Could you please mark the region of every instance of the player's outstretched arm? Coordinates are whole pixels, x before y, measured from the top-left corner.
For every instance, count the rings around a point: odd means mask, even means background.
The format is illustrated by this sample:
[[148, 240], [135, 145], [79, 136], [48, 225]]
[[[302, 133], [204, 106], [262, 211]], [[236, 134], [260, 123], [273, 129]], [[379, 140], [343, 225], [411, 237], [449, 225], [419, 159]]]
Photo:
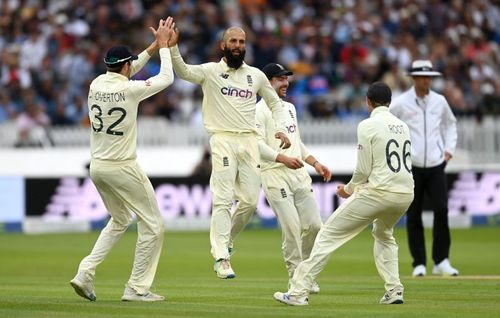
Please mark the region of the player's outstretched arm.
[[166, 29], [168, 26], [170, 34], [173, 30], [174, 26], [175, 28], [175, 24], [172, 17], [170, 17], [165, 20], [162, 19], [159, 21], [158, 28], [148, 27], [151, 31], [155, 38], [153, 42], [142, 52], [138, 55], [138, 59], [133, 61], [131, 71], [131, 76], [133, 76], [141, 70], [145, 65], [149, 61], [150, 57], [158, 51], [160, 47], [158, 43], [157, 34], [159, 29], [163, 24]]
[[178, 77], [182, 79], [193, 83], [200, 84], [204, 81], [205, 77], [205, 68], [201, 65], [192, 65], [186, 64], [182, 57], [178, 46], [179, 36], [179, 32], [178, 28], [174, 28], [171, 38], [169, 40], [168, 46], [170, 49], [172, 60], [173, 67], [175, 72]]
[[160, 20], [159, 26], [155, 33], [157, 43], [160, 49], [160, 58], [161, 62], [160, 71], [156, 76], [152, 77], [145, 81], [130, 81], [130, 87], [131, 91], [134, 92], [139, 100], [143, 100], [157, 93], [172, 84], [174, 79], [170, 51], [168, 48], [168, 42], [175, 26], [173, 18], [169, 17], [165, 20]]

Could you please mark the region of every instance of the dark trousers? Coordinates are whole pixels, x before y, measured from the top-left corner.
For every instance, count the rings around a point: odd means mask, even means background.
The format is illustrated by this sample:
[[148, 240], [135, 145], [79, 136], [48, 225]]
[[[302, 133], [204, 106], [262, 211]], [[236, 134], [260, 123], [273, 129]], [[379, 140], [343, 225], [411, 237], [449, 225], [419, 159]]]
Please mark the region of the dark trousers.
[[440, 165], [435, 167], [427, 168], [412, 167], [412, 171], [415, 184], [414, 199], [407, 212], [407, 225], [408, 239], [410, 251], [413, 258], [413, 267], [420, 265], [426, 265], [426, 255], [424, 231], [422, 216], [424, 193], [428, 195], [432, 209], [434, 213], [432, 257], [436, 265], [448, 257], [451, 243], [448, 221], [448, 199], [446, 177], [444, 170], [446, 163], [445, 161]]

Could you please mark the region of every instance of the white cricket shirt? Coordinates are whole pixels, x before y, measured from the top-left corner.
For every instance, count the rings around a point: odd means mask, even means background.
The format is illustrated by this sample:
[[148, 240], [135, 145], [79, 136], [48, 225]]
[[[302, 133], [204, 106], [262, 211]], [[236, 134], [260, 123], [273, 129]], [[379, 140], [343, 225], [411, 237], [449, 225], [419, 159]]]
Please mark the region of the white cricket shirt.
[[282, 163], [275, 162], [277, 155], [281, 153], [287, 156], [298, 158], [304, 160], [309, 156], [309, 152], [301, 141], [296, 112], [294, 105], [288, 102], [283, 101], [286, 115], [285, 122], [285, 132], [291, 143], [290, 147], [286, 149], [279, 148], [281, 141], [275, 138], [275, 132], [274, 123], [271, 112], [267, 106], [265, 101], [262, 99], [256, 104], [256, 126], [258, 134], [258, 143], [261, 161], [261, 171], [284, 166]]
[[351, 180], [345, 187], [346, 193], [353, 193], [356, 186], [366, 186], [370, 188], [397, 193], [413, 193], [414, 189], [414, 183], [411, 171], [412, 164], [411, 159], [411, 145], [410, 132], [408, 127], [405, 123], [389, 112], [389, 108], [384, 106], [379, 106], [372, 111], [369, 118], [362, 121], [358, 126], [357, 132], [358, 140], [357, 163]]
[[[108, 72], [97, 77], [91, 82], [88, 98], [88, 105], [91, 128], [91, 136], [90, 141], [91, 155], [93, 159], [110, 160], [125, 160], [136, 159], [137, 127], [137, 113], [139, 102], [166, 88], [173, 82], [173, 73], [169, 49], [163, 47], [159, 50], [161, 65], [159, 74], [146, 80], [129, 80], [126, 76], [113, 72]], [[135, 75], [146, 63], [151, 56], [144, 50], [132, 64], [131, 76]]]
[[202, 115], [205, 128], [211, 134], [221, 132], [231, 132], [238, 133], [255, 132], [255, 118], [256, 98], [259, 94], [267, 103], [272, 112], [276, 125], [276, 131], [284, 132], [285, 118], [284, 105], [263, 72], [244, 63], [237, 69], [230, 68], [222, 58], [218, 63], [213, 62], [196, 65], [189, 65], [184, 62], [177, 46], [173, 46], [171, 50], [173, 66], [177, 76], [185, 80], [201, 85], [204, 95], [202, 106]]

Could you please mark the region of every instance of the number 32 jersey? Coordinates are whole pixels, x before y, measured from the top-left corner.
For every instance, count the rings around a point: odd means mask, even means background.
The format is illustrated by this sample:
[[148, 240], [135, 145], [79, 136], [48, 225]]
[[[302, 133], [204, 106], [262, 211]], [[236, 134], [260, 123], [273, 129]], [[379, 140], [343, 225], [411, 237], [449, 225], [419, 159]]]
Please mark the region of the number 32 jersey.
[[405, 123], [389, 112], [389, 108], [384, 106], [378, 106], [371, 113], [370, 118], [364, 120], [358, 125], [357, 134], [358, 138], [357, 163], [351, 180], [345, 187], [346, 192], [352, 193], [357, 186], [361, 186], [396, 193], [413, 193], [414, 189], [414, 183], [411, 171], [411, 144], [409, 128]]
[[[169, 48], [159, 49], [161, 65], [159, 74], [146, 80], [129, 80], [126, 76], [113, 72], [108, 72], [97, 77], [91, 82], [88, 98], [88, 105], [91, 128], [91, 155], [93, 159], [110, 160], [118, 161], [136, 159], [137, 129], [137, 115], [139, 102], [163, 90], [173, 82], [173, 72]], [[146, 63], [151, 56], [144, 50], [132, 64], [131, 76], [137, 73]]]

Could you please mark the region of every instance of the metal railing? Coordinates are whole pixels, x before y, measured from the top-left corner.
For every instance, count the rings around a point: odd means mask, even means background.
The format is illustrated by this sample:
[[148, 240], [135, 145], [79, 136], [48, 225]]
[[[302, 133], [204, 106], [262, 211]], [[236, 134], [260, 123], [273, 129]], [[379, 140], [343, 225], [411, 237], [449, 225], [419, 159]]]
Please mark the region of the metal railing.
[[[471, 159], [476, 162], [500, 162], [500, 118], [487, 117], [480, 123], [472, 118], [458, 118], [458, 138], [457, 147], [468, 152]], [[162, 118], [138, 118], [138, 144], [150, 146], [182, 146], [205, 145], [208, 141], [208, 135], [202, 126], [185, 123], [175, 123], [169, 122]], [[358, 121], [347, 122], [334, 119], [327, 120], [305, 120], [300, 123], [301, 138], [305, 144], [323, 145], [334, 144], [351, 144], [356, 143], [356, 132]], [[89, 128], [68, 126], [69, 127], [54, 127], [48, 130], [53, 147], [85, 147], [89, 145]], [[0, 125], [0, 148], [9, 148], [14, 147], [18, 137], [15, 123], [9, 122]]]

